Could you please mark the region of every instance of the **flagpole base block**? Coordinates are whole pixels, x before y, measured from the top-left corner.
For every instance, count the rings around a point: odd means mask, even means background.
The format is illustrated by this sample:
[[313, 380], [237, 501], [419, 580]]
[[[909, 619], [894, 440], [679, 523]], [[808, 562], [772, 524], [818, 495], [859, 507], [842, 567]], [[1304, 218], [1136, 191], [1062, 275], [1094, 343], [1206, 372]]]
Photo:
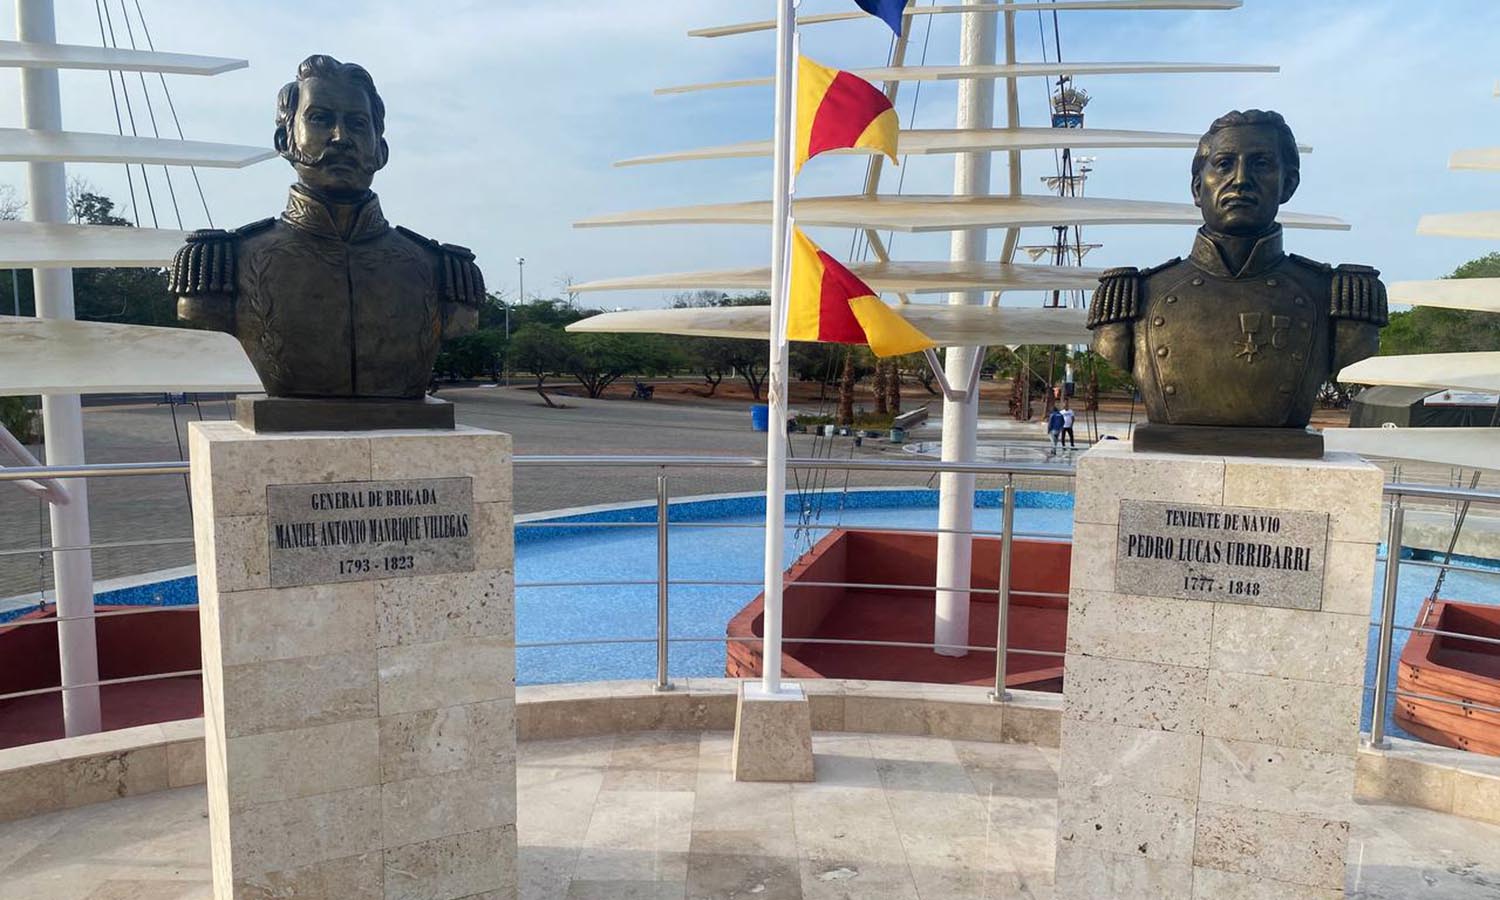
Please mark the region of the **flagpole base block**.
[[766, 693], [758, 683], [741, 683], [738, 694], [731, 767], [735, 780], [743, 782], [810, 782], [814, 780], [814, 763], [812, 750], [810, 701], [799, 685], [783, 685], [779, 692]]

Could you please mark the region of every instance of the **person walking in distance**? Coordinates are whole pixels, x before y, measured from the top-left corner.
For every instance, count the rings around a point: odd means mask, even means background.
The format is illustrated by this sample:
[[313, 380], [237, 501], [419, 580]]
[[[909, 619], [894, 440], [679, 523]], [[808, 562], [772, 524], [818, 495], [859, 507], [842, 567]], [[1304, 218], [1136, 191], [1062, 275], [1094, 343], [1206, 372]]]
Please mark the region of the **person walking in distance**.
[[1063, 416], [1059, 409], [1054, 407], [1047, 420], [1047, 432], [1051, 442], [1050, 454], [1055, 455], [1058, 449], [1063, 428]]
[[1061, 412], [1062, 425], [1061, 430], [1061, 437], [1066, 439], [1070, 449], [1076, 449], [1076, 441], [1074, 433], [1074, 427], [1075, 413], [1071, 409], [1070, 405], [1065, 405]]

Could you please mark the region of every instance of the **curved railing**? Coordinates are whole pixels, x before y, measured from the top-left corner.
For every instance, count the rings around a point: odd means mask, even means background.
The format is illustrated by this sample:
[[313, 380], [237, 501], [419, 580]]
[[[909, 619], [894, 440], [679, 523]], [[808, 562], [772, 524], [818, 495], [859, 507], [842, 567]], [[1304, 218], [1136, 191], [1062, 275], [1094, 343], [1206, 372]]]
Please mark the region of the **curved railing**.
[[[755, 457], [648, 455], [544, 455], [514, 457], [517, 470], [552, 468], [632, 468], [657, 471], [656, 519], [644, 522], [517, 522], [517, 529], [566, 526], [572, 528], [653, 528], [657, 536], [656, 578], [631, 581], [575, 581], [517, 582], [517, 589], [544, 587], [657, 586], [655, 634], [584, 638], [561, 641], [517, 642], [517, 649], [612, 644], [655, 644], [657, 651], [655, 682], [659, 691], [671, 689], [668, 653], [671, 644], [759, 642], [761, 638], [720, 635], [669, 635], [670, 603], [672, 586], [759, 586], [760, 582], [701, 579], [673, 579], [668, 576], [671, 527], [764, 528], [742, 523], [672, 522], [670, 471], [686, 469], [764, 469], [766, 460]], [[1400, 558], [1406, 511], [1412, 502], [1500, 507], [1500, 492], [1408, 483], [1389, 483], [1383, 489], [1389, 500], [1385, 578], [1372, 625], [1377, 637], [1376, 680], [1365, 689], [1374, 693], [1370, 740], [1374, 746], [1386, 746], [1387, 708], [1392, 698], [1410, 698], [1455, 706], [1465, 710], [1500, 714], [1500, 708], [1401, 690], [1392, 683], [1392, 648], [1396, 632], [1461, 638], [1474, 643], [1500, 646], [1500, 639], [1450, 632], [1419, 625], [1400, 625], [1395, 622], [1397, 588], [1402, 567], [1427, 567], [1492, 576], [1500, 572], [1475, 566]], [[965, 646], [970, 651], [996, 653], [997, 665], [992, 698], [1004, 699], [1005, 659], [1010, 653], [1062, 657], [1060, 652], [1010, 646], [1006, 640], [1011, 548], [1015, 537], [1057, 537], [1016, 532], [1013, 520], [1017, 477], [1073, 478], [1075, 470], [1066, 464], [990, 462], [956, 463], [930, 459], [905, 460], [795, 458], [787, 461], [790, 469], [830, 472], [873, 472], [891, 476], [957, 473], [1004, 478], [1001, 530], [946, 531], [1001, 539], [1001, 573], [997, 589], [969, 588], [971, 594], [998, 594], [997, 644]], [[184, 461], [0, 468], [0, 481], [188, 474], [189, 464]], [[0, 557], [81, 549], [106, 549], [192, 543], [191, 537], [91, 544], [87, 547], [35, 547], [0, 551]], [[787, 637], [785, 643], [854, 645], [875, 647], [936, 648], [929, 642]], [[198, 669], [104, 680], [68, 687], [81, 688], [199, 675]], [[86, 619], [165, 612], [174, 607], [143, 607], [138, 609], [95, 611]], [[0, 701], [63, 691], [61, 686], [0, 694]], [[8, 621], [3, 628], [55, 624], [59, 618]], [[848, 582], [805, 582], [806, 587], [871, 587]], [[891, 585], [892, 588], [928, 591], [944, 589], [938, 585]], [[944, 529], [891, 529], [937, 533]], [[1024, 592], [1038, 597], [1064, 595]], [[807, 527], [799, 523], [787, 523], [788, 528]]]

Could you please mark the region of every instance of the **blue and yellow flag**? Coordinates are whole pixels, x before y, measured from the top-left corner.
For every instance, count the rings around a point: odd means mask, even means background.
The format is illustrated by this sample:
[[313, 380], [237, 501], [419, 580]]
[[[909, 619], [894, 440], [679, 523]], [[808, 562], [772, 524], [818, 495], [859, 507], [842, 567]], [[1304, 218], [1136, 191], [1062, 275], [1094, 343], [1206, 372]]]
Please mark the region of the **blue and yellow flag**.
[[867, 13], [881, 19], [889, 25], [898, 36], [902, 33], [904, 13], [908, 0], [855, 0], [856, 4]]

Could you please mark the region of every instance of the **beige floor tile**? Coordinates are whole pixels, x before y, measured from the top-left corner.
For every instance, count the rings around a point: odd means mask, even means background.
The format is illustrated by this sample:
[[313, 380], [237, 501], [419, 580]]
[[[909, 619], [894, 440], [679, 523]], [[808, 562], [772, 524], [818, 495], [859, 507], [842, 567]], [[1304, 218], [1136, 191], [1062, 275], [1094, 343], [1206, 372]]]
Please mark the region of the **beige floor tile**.
[[648, 732], [643, 734], [617, 735], [603, 783], [603, 790], [693, 791], [696, 785], [699, 766], [701, 735], [697, 733]]
[[694, 799], [690, 792], [600, 791], [574, 872], [574, 880], [605, 880], [612, 878], [636, 881], [684, 881], [686, 877]]
[[573, 881], [566, 896], [566, 900], [685, 900], [685, 884], [680, 882], [598, 880]]

